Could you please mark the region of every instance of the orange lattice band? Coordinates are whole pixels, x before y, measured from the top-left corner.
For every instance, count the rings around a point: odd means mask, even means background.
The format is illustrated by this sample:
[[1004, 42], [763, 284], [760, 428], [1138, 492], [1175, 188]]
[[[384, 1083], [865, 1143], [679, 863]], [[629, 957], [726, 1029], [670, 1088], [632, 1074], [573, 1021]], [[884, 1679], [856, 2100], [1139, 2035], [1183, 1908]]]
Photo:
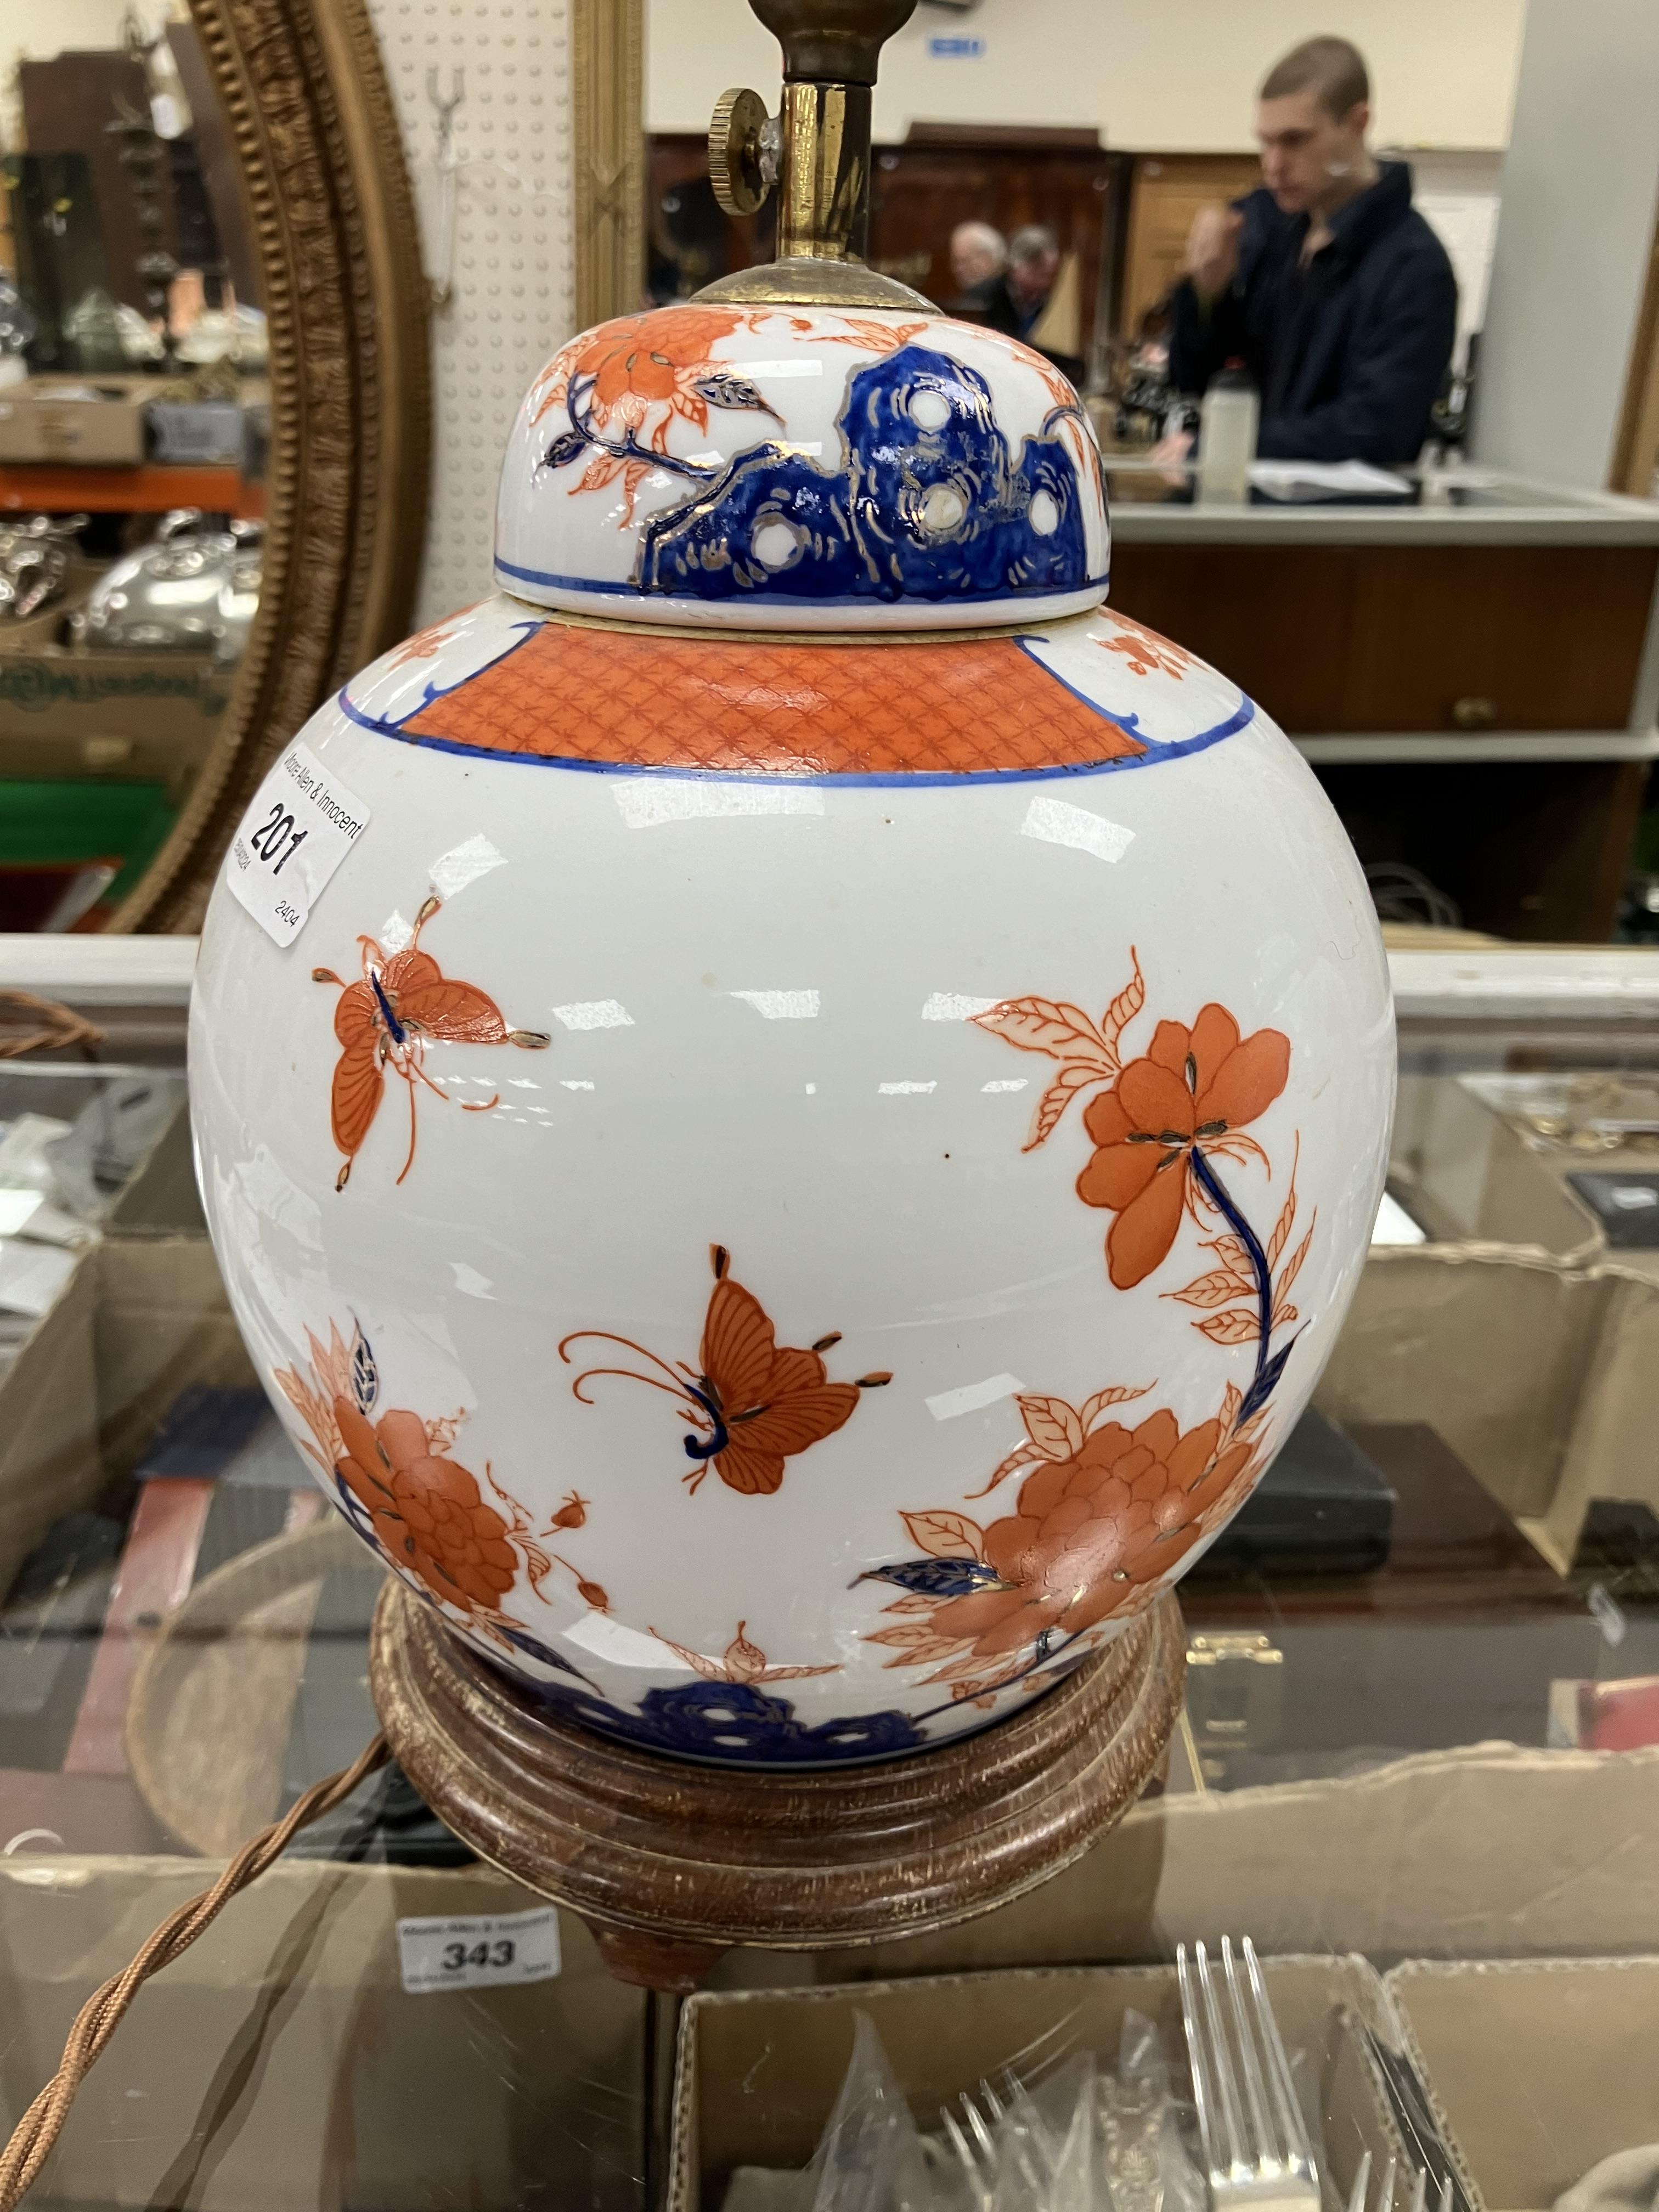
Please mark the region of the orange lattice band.
[[401, 722], [398, 735], [462, 750], [635, 769], [824, 775], [1028, 773], [1130, 759], [1147, 752], [1142, 742], [1052, 676], [1012, 637], [929, 644], [892, 642], [832, 645], [611, 631], [547, 623], [506, 655]]

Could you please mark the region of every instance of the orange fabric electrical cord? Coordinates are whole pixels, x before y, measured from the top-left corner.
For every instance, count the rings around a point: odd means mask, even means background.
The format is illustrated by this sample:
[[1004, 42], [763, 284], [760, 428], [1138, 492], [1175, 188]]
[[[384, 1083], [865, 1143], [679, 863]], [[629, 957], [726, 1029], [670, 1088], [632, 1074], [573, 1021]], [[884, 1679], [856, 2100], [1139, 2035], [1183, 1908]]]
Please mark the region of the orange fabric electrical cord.
[[250, 1839], [230, 1862], [212, 1887], [184, 1905], [156, 1928], [125, 1970], [100, 1988], [84, 2005], [71, 2028], [58, 2071], [26, 2112], [0, 2155], [0, 2212], [12, 2212], [36, 2179], [58, 2136], [81, 2083], [103, 2051], [143, 1982], [180, 1955], [212, 1923], [223, 1906], [275, 1862], [296, 1832], [345, 1800], [367, 1777], [388, 1761], [390, 1753], [384, 1737], [378, 1735], [350, 1767], [317, 1784], [299, 1798], [284, 1818]]

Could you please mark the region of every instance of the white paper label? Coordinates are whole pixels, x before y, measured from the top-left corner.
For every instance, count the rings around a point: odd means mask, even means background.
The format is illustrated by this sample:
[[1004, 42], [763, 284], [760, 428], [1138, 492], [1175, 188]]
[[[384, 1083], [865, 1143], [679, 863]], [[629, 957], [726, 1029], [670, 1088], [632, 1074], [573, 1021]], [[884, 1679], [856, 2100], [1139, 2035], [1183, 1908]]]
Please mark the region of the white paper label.
[[409, 1994], [427, 1994], [436, 1990], [501, 1987], [541, 1981], [558, 1975], [561, 1965], [556, 1909], [551, 1905], [520, 1913], [465, 1917], [441, 1917], [401, 1918], [397, 1923], [403, 1989]]
[[368, 809], [335, 780], [307, 746], [296, 741], [268, 775], [238, 828], [226, 859], [226, 876], [233, 894], [278, 945], [288, 946], [297, 938], [318, 898], [368, 821]]

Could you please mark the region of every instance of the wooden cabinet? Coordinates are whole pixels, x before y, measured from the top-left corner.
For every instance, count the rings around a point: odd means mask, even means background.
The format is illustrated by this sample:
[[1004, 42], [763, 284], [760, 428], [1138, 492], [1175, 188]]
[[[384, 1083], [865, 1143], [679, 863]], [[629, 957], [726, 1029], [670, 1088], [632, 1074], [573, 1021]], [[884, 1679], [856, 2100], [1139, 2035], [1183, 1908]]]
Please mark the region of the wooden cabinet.
[[1133, 337], [1145, 312], [1161, 300], [1177, 278], [1194, 216], [1204, 204], [1231, 201], [1255, 188], [1261, 181], [1260, 163], [1254, 155], [1146, 155], [1136, 159], [1130, 191], [1119, 330]]
[[[1238, 544], [1119, 540], [1114, 548], [1111, 605], [1181, 641], [1231, 676], [1293, 737], [1400, 736], [1402, 757], [1315, 763], [1363, 863], [1405, 862], [1455, 901], [1467, 926], [1514, 940], [1606, 942], [1610, 935], [1648, 771], [1645, 761], [1574, 757], [1574, 739], [1593, 757], [1596, 732], [1625, 732], [1631, 718], [1659, 561], [1654, 545]], [[1457, 748], [1490, 732], [1560, 739], [1560, 758], [1490, 759]], [[1437, 758], [1405, 757], [1413, 738], [1438, 739]]]
[[1114, 545], [1111, 603], [1223, 668], [1292, 735], [1395, 732], [1610, 731], [1626, 727], [1659, 565], [1659, 550], [1650, 546], [1492, 546], [1158, 544], [1144, 541]]

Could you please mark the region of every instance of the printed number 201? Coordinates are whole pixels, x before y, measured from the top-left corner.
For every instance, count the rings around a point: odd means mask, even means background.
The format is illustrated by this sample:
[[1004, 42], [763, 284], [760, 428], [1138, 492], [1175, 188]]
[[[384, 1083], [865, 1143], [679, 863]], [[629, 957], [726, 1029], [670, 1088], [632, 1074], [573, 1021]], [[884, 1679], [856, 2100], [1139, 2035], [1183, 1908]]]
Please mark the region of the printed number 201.
[[442, 1965], [446, 1971], [458, 1972], [466, 1966], [503, 1968], [512, 1965], [516, 1956], [515, 1945], [512, 1939], [501, 1938], [495, 1942], [481, 1941], [470, 1947], [459, 1941], [445, 1944], [442, 1954]]
[[280, 801], [273, 805], [269, 819], [251, 835], [249, 842], [253, 850], [268, 862], [274, 862], [273, 875], [278, 874], [308, 835], [308, 831], [296, 828], [294, 815], [285, 811]]

